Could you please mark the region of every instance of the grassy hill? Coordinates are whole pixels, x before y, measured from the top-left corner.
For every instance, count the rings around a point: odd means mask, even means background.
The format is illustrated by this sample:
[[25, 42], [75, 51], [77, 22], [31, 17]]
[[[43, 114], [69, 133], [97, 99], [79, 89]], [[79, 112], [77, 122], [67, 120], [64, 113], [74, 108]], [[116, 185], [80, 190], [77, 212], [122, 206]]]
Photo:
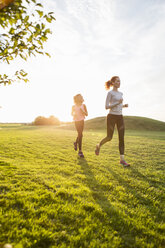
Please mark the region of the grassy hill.
[[[165, 131], [165, 122], [160, 121], [148, 118], [143, 117], [129, 116], [124, 116], [125, 126], [126, 130], [139, 130], [144, 131], [142, 130], [155, 131]], [[101, 130], [106, 128], [106, 117], [98, 117], [88, 120], [85, 121], [85, 129], [88, 130]], [[74, 129], [74, 123], [68, 123], [64, 125], [63, 124], [63, 128], [70, 129]]]

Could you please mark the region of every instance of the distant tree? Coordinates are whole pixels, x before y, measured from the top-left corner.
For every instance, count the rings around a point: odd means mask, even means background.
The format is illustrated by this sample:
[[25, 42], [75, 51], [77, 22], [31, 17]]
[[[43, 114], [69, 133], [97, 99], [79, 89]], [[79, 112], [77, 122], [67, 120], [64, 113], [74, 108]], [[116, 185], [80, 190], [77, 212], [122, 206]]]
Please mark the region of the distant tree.
[[37, 116], [39, 117], [36, 117], [33, 123], [35, 125], [46, 125], [46, 118], [42, 116]]
[[[41, 54], [45, 54], [50, 57], [50, 55], [46, 52], [44, 52], [43, 43], [46, 42], [51, 31], [45, 24], [50, 23], [55, 19], [53, 15], [55, 13], [51, 12], [45, 14], [42, 9], [43, 7], [41, 3], [36, 0], [0, 0], [0, 33], [1, 31], [0, 40], [0, 61], [9, 63], [18, 56], [24, 60], [25, 60], [32, 55], [36, 56], [37, 53]], [[10, 79], [9, 75], [4, 74], [0, 74], [0, 84], [10, 84], [17, 80], [23, 80], [26, 82], [28, 81], [27, 77], [27, 73], [22, 69], [20, 71], [16, 71], [14, 76]]]
[[59, 119], [55, 117], [52, 115], [48, 118], [48, 123], [49, 121], [50, 125], [59, 125], [60, 123]]
[[60, 125], [60, 123], [59, 119], [55, 117], [52, 115], [48, 118], [41, 116], [36, 117], [33, 123], [35, 125]]

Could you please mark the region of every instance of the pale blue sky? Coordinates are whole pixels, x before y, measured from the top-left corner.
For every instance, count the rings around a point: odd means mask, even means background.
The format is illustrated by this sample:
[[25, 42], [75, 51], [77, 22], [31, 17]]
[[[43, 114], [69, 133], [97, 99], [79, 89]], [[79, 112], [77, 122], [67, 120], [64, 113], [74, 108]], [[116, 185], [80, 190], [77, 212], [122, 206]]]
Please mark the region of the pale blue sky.
[[86, 0], [48, 0], [44, 10], [54, 11], [56, 20], [51, 27], [53, 33], [45, 46], [47, 51], [52, 55], [51, 59], [41, 56], [31, 59], [26, 62], [18, 60], [9, 65], [1, 64], [1, 73], [9, 72], [13, 72], [18, 69], [24, 68], [28, 71], [30, 81], [28, 84], [18, 83], [12, 86], [1, 86], [0, 91], [0, 104], [3, 108], [0, 111], [0, 122], [12, 121], [27, 122], [33, 121], [36, 116], [41, 115], [45, 116], [54, 115], [63, 121], [68, 121], [72, 120], [70, 113], [73, 102], [73, 96], [78, 93], [82, 93], [89, 112], [89, 118], [100, 116], [105, 116], [107, 112], [104, 107], [107, 92], [105, 90], [104, 83], [114, 75], [119, 75], [121, 79], [121, 86], [120, 91], [124, 92], [124, 102], [129, 104], [129, 108], [122, 111], [124, 115], [142, 116], [165, 121], [165, 99], [164, 95], [165, 89], [165, 75], [164, 71], [165, 57], [165, 1], [155, 0]]

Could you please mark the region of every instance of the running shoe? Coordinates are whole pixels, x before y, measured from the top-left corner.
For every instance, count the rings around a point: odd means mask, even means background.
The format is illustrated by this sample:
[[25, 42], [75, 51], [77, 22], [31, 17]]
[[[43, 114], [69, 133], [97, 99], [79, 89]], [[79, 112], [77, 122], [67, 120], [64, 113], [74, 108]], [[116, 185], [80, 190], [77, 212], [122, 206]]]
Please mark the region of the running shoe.
[[73, 144], [74, 146], [74, 150], [77, 151], [77, 143], [75, 141]]
[[131, 165], [129, 164], [124, 160], [122, 160], [121, 159], [120, 164], [124, 166], [122, 167], [129, 167]]
[[100, 148], [98, 144], [96, 145], [95, 154], [98, 155], [99, 155]]
[[78, 155], [79, 157], [84, 158], [83, 152], [79, 152]]

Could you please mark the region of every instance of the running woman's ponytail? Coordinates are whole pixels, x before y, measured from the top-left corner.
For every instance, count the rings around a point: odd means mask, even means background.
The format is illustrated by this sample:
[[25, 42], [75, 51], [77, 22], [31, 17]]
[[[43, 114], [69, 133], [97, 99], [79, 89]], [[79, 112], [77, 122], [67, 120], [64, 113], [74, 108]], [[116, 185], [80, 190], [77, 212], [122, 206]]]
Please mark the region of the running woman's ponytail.
[[117, 78], [120, 78], [117, 76], [113, 76], [111, 79], [106, 82], [105, 81], [105, 86], [106, 90], [109, 90], [112, 85], [113, 87], [113, 84]]

